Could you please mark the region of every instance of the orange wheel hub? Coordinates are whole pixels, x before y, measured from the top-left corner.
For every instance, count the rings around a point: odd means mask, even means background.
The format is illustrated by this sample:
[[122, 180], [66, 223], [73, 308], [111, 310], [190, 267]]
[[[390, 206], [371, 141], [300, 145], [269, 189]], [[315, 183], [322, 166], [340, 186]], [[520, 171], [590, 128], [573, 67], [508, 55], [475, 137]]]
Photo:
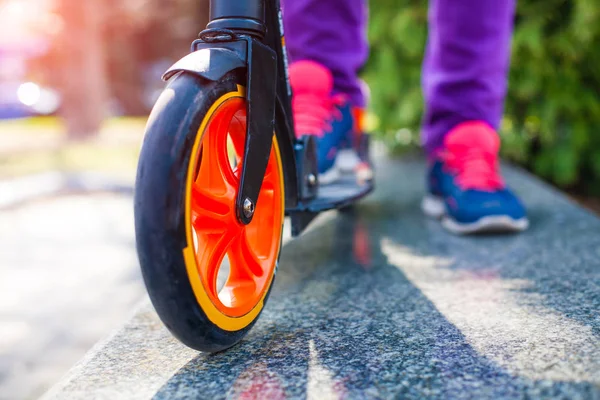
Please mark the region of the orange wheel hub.
[[275, 139], [251, 224], [243, 225], [237, 220], [235, 206], [246, 139], [246, 110], [244, 98], [234, 97], [224, 101], [214, 112], [206, 126], [198, 153], [191, 156], [196, 174], [192, 182], [189, 200], [193, 245], [199, 276], [209, 298], [219, 311], [230, 317], [240, 317], [252, 310], [264, 296], [272, 280], [278, 256], [282, 231], [284, 208], [283, 177], [279, 152]]

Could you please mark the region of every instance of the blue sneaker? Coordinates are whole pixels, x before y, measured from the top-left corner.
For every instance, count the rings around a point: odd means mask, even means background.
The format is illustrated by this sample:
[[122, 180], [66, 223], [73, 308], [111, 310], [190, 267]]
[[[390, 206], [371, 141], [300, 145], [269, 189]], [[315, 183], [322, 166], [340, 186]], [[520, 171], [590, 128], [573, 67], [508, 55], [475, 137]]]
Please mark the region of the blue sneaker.
[[500, 174], [499, 157], [500, 140], [496, 132], [487, 124], [479, 121], [472, 121], [459, 124], [446, 135], [443, 149], [434, 155], [428, 174], [428, 193], [423, 200], [422, 209], [427, 215], [441, 220], [444, 227], [455, 234], [468, 234], [484, 232], [516, 232], [526, 230], [529, 224], [524, 207], [512, 191], [507, 188]]
[[346, 172], [351, 172], [360, 164], [360, 160], [350, 144], [354, 142], [355, 130], [355, 119], [356, 111], [344, 95], [332, 95], [333, 87], [333, 76], [327, 68], [318, 63], [304, 60], [293, 63], [289, 68], [290, 80], [293, 91], [293, 98], [292, 102], [294, 118], [295, 130], [298, 136], [311, 135], [316, 136], [319, 179], [320, 184], [327, 184], [335, 182]]

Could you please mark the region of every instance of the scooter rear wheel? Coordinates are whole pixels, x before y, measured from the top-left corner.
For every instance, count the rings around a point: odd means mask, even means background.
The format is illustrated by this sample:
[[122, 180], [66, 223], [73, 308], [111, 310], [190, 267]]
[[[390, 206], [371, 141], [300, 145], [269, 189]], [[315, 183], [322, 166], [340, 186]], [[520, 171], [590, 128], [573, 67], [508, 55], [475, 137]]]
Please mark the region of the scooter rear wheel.
[[138, 254], [146, 286], [153, 304], [162, 321], [180, 341], [197, 350], [212, 352], [223, 350], [237, 343], [249, 330], [260, 315], [273, 283], [280, 250], [284, 212], [284, 187], [281, 155], [275, 138], [252, 221], [246, 226], [236, 218], [235, 206], [246, 136], [246, 103], [240, 77], [230, 73], [216, 83], [185, 73], [181, 73], [170, 80], [150, 116], [139, 162], [135, 198], [136, 237]]

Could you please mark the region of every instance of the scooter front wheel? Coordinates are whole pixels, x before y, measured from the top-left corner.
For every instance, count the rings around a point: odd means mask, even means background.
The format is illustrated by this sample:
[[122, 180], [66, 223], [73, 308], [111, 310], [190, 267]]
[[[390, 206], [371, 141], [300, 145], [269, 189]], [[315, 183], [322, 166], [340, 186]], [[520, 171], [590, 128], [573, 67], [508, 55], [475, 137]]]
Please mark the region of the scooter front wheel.
[[235, 205], [246, 139], [246, 103], [241, 78], [232, 72], [216, 83], [181, 72], [170, 80], [150, 116], [140, 157], [135, 194], [135, 217], [137, 249], [144, 280], [152, 302], [162, 321], [177, 338], [188, 346], [201, 351], [213, 352], [226, 349], [242, 339], [259, 317], [272, 286], [279, 256], [284, 215], [284, 186], [281, 154], [275, 137], [252, 221], [244, 226], [236, 217]]

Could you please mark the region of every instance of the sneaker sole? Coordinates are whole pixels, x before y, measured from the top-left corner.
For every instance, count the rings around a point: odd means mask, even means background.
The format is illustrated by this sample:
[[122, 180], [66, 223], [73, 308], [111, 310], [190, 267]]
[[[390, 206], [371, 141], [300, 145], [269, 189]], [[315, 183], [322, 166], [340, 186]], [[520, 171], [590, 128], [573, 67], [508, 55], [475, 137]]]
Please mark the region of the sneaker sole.
[[[330, 169], [320, 174], [319, 175], [319, 183], [323, 185], [331, 184], [339, 180], [344, 176], [353, 174], [361, 161], [355, 151], [350, 149], [341, 149], [338, 153], [334, 164]], [[368, 180], [372, 179], [372, 171], [370, 175], [364, 173], [357, 175], [357, 179]]]
[[335, 167], [343, 173], [352, 173], [360, 163], [361, 160], [355, 150], [351, 149], [340, 149], [336, 157], [335, 163]]
[[529, 222], [527, 218], [515, 219], [507, 215], [495, 215], [484, 217], [472, 223], [461, 223], [446, 215], [444, 201], [434, 196], [428, 195], [423, 198], [421, 206], [423, 211], [427, 216], [440, 220], [443, 227], [454, 234], [465, 235], [479, 233], [494, 233], [517, 232], [521, 232], [525, 230], [529, 227]]
[[335, 167], [335, 164], [333, 167], [323, 173], [322, 173], [318, 175], [320, 185], [326, 185], [331, 184], [337, 181], [341, 178], [341, 174], [340, 170]]

